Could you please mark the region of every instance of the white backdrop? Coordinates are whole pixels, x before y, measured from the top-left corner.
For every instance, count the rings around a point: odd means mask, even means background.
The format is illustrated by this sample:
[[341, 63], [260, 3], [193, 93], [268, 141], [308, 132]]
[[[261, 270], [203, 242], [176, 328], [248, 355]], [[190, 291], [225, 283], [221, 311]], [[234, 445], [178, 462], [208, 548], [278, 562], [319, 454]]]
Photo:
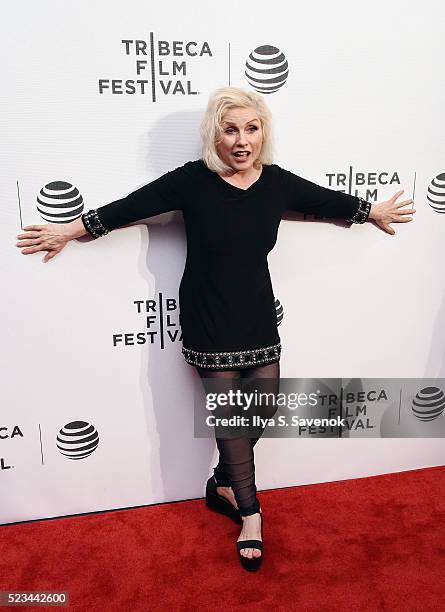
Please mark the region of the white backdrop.
[[[76, 240], [46, 265], [41, 254], [24, 256], [13, 244], [20, 229], [19, 201], [24, 225], [44, 222], [36, 207], [39, 191], [52, 182], [66, 182], [78, 189], [86, 210], [117, 199], [199, 154], [198, 125], [211, 90], [228, 84], [251, 88], [243, 71], [250, 52], [266, 44], [279, 48], [289, 63], [289, 77], [279, 90], [266, 96], [275, 121], [276, 163], [314, 182], [378, 200], [405, 188], [404, 198], [415, 196], [416, 222], [395, 227], [397, 236], [388, 236], [369, 223], [346, 230], [341, 224], [287, 219], [281, 223], [277, 244], [269, 259], [275, 295], [283, 307], [281, 372], [283, 377], [445, 377], [445, 309], [442, 255], [445, 215], [432, 209], [426, 195], [434, 179], [442, 190], [445, 85], [442, 78], [444, 5], [436, 0], [414, 5], [376, 1], [363, 14], [352, 1], [291, 3], [224, 3], [217, 8], [209, 3], [84, 2], [44, 0], [36, 4], [4, 2], [1, 26], [2, 63], [1, 154], [3, 321], [2, 345], [3, 399], [0, 415], [0, 523], [199, 497], [215, 459], [214, 441], [193, 437], [193, 368], [182, 360], [177, 300], [186, 247], [181, 215], [169, 214], [113, 232], [101, 240]], [[336, 480], [444, 464], [444, 438], [424, 438], [417, 429], [412, 438], [366, 439], [263, 439], [256, 448], [258, 489]], [[93, 429], [91, 455], [76, 461], [66, 456], [66, 429], [76, 432], [76, 422], [86, 422]], [[147, 80], [132, 93], [125, 93], [126, 81]], [[144, 300], [154, 300], [148, 313], [137, 310]], [[177, 56], [162, 54], [175, 40]], [[344, 173], [345, 185], [336, 181]]]

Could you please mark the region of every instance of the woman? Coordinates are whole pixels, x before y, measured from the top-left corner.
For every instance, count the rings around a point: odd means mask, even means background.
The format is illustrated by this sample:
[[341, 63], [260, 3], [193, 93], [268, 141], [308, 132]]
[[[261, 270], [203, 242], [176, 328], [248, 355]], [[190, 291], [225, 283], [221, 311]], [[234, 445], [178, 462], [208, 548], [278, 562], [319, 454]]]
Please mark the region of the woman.
[[[371, 219], [385, 231], [394, 235], [390, 222], [411, 222], [413, 209], [401, 209], [413, 201], [396, 202], [402, 191], [385, 201], [371, 205], [363, 199], [316, 185], [272, 163], [271, 116], [262, 96], [231, 87], [217, 90], [210, 98], [201, 128], [203, 143], [202, 158], [188, 163], [144, 186], [122, 199], [89, 211], [71, 223], [26, 226], [17, 244], [24, 254], [46, 251], [45, 262], [58, 254], [68, 241], [88, 233], [95, 239], [129, 223], [172, 210], [182, 210], [187, 234], [187, 259], [179, 290], [180, 319], [183, 335], [183, 353], [186, 361], [195, 367], [205, 385], [207, 379], [221, 378], [232, 384], [243, 377], [262, 383], [277, 393], [279, 381], [280, 338], [278, 334], [274, 298], [266, 256], [274, 246], [281, 217], [286, 210], [318, 214], [328, 218], [338, 218], [360, 224]], [[243, 526], [236, 546], [242, 565], [249, 570], [257, 570], [262, 560], [261, 511], [256, 494], [253, 448], [262, 431], [255, 437], [216, 437], [220, 460], [207, 484], [206, 497], [209, 506], [231, 517]]]

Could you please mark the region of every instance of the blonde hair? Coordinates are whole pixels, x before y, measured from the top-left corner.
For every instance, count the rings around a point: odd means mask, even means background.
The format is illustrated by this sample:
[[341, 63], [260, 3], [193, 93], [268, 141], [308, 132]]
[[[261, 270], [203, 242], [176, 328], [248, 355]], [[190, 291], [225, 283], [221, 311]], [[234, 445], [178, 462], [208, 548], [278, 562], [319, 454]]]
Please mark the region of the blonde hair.
[[231, 168], [220, 159], [216, 150], [216, 146], [222, 135], [222, 123], [226, 112], [230, 109], [237, 107], [254, 107], [262, 127], [263, 140], [260, 154], [254, 165], [258, 167], [262, 164], [269, 165], [273, 163], [272, 118], [270, 111], [262, 97], [257, 93], [233, 87], [225, 87], [216, 90], [210, 95], [206, 111], [201, 123], [202, 153], [202, 158], [207, 167], [212, 171], [222, 174], [230, 172]]

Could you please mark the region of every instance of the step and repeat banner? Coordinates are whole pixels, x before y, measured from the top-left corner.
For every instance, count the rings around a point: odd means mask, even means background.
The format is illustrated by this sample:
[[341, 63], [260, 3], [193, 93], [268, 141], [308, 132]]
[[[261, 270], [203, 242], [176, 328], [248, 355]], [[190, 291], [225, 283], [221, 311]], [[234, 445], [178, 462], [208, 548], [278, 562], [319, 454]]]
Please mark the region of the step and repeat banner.
[[260, 92], [274, 114], [275, 163], [319, 184], [379, 202], [404, 189], [401, 199], [414, 198], [417, 212], [413, 223], [393, 225], [397, 234], [391, 237], [370, 223], [348, 227], [343, 223], [291, 215], [282, 220], [276, 246], [269, 256], [282, 347], [282, 379], [323, 380], [319, 390], [331, 416], [339, 406], [348, 423], [327, 436], [316, 426], [293, 428], [291, 436], [266, 437], [255, 447], [258, 489], [331, 481], [444, 464], [445, 297], [442, 253], [445, 234], [444, 82], [441, 75], [444, 4], [428, 1], [410, 8], [400, 1], [372, 4], [363, 15], [352, 2], [320, 3], [257, 2], [254, 6], [228, 2], [215, 8], [207, 3], [85, 2], [43, 0], [36, 4], [7, 1], [2, 6], [1, 194], [2, 198], [2, 402], [0, 412], [0, 524], [200, 497], [217, 456], [213, 438], [197, 436], [194, 427], [197, 374], [182, 358], [177, 291], [185, 263], [186, 239], [182, 215], [175, 211], [117, 230], [98, 240], [76, 239], [46, 265], [42, 254], [24, 255], [14, 245], [23, 225], [64, 222], [127, 194], [164, 173], [200, 156], [199, 126], [210, 92], [228, 84]]

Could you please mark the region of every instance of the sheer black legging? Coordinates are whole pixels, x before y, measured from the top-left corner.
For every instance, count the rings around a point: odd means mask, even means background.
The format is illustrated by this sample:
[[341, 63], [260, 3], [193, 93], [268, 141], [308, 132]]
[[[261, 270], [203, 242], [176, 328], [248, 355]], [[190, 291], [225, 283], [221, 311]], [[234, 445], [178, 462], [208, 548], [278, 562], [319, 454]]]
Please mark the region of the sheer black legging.
[[[243, 431], [242, 435], [231, 438], [218, 437], [215, 429], [216, 442], [219, 452], [219, 463], [214, 469], [214, 475], [218, 485], [232, 487], [241, 516], [247, 516], [259, 512], [260, 506], [256, 494], [254, 454], [254, 447], [263, 433], [265, 426], [258, 426], [249, 430], [249, 438]], [[206, 383], [206, 379], [224, 379], [234, 388], [241, 388], [244, 393], [257, 391], [268, 394], [268, 399], [261, 401], [261, 405], [254, 408], [256, 413], [265, 419], [273, 417], [277, 409], [275, 398], [279, 390], [280, 368], [279, 362], [273, 363], [241, 370], [219, 371], [206, 370], [202, 368], [196, 367], [204, 386], [206, 393], [210, 385]], [[241, 379], [250, 379], [246, 381]]]

